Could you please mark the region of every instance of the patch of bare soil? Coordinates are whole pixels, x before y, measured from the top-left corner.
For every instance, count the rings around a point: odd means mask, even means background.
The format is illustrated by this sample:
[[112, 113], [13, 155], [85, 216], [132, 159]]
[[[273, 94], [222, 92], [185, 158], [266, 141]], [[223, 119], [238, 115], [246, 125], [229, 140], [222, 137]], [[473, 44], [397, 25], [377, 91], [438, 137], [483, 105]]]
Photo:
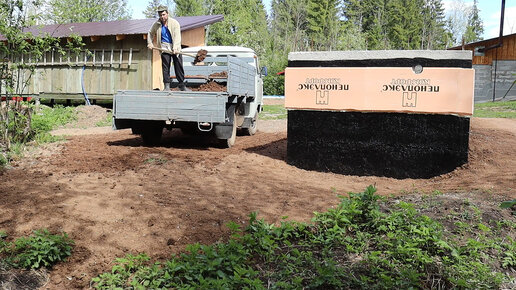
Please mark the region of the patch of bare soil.
[[45, 285], [48, 281], [48, 275], [47, 271], [43, 269], [41, 270], [4, 270], [0, 265], [0, 289], [4, 290], [13, 289], [36, 289], [41, 287]]
[[[447, 174], [429, 179], [395, 179], [383, 177], [351, 176], [302, 170], [286, 163], [286, 121], [260, 121], [257, 134], [253, 136], [239, 136], [234, 147], [227, 149], [217, 149], [211, 140], [200, 136], [185, 136], [175, 129], [165, 134], [161, 147], [146, 147], [139, 136], [132, 135], [130, 130], [113, 131], [107, 134], [69, 136], [67, 141], [48, 147], [53, 153], [37, 152], [15, 164], [13, 169], [0, 172], [0, 230], [6, 231], [10, 237], [29, 235], [34, 229], [45, 228], [55, 232], [66, 231], [76, 244], [73, 255], [65, 262], [55, 266], [44, 289], [88, 288], [91, 278], [112, 268], [114, 258], [144, 252], [157, 260], [169, 258], [193, 242], [212, 243], [226, 238], [229, 234], [225, 224], [230, 221], [246, 224], [250, 212], [256, 211], [269, 222], [280, 222], [285, 215], [293, 220], [308, 221], [314, 211], [323, 211], [339, 203], [337, 194], [363, 191], [368, 185], [375, 184], [379, 194], [404, 196], [415, 192], [421, 195], [437, 190], [461, 200], [465, 195], [489, 216], [499, 216], [498, 201], [516, 198], [515, 121], [473, 119], [471, 126], [469, 163]], [[437, 206], [425, 214], [438, 214], [444, 208]]]

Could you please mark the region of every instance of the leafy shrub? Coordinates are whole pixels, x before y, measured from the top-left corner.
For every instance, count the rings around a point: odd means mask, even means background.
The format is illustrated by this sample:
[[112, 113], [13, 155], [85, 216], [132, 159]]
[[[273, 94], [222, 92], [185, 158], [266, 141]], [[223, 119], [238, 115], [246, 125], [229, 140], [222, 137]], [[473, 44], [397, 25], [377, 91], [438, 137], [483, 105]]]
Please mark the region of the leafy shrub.
[[0, 105], [0, 166], [7, 164], [16, 154], [13, 149], [17, 144], [22, 144], [30, 140], [32, 133], [30, 126], [32, 112], [32, 108], [21, 102], [17, 101], [10, 101]]
[[12, 243], [4, 243], [3, 249], [0, 253], [4, 252], [5, 260], [7, 263], [16, 268], [32, 268], [36, 269], [42, 267], [50, 267], [58, 262], [62, 261], [67, 257], [71, 255], [71, 251], [74, 244], [73, 240], [68, 237], [66, 233], [59, 235], [50, 234], [48, 230], [44, 229], [40, 230], [36, 230], [32, 236], [18, 238]]
[[284, 95], [284, 82], [285, 78], [284, 75], [281, 75], [271, 74], [265, 77], [264, 76], [263, 91], [264, 95]]

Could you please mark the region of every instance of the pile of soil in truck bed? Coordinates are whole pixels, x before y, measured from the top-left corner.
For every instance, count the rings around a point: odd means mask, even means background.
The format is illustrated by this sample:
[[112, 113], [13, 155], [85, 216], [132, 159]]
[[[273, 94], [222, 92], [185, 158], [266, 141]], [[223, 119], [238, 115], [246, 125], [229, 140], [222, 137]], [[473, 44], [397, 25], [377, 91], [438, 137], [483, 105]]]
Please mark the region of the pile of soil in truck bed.
[[[210, 81], [209, 83], [203, 84], [198, 87], [189, 87], [192, 91], [211, 92], [225, 92], [227, 87], [224, 84], [213, 81]], [[180, 91], [179, 88], [175, 87], [177, 88], [171, 88], [172, 91]]]

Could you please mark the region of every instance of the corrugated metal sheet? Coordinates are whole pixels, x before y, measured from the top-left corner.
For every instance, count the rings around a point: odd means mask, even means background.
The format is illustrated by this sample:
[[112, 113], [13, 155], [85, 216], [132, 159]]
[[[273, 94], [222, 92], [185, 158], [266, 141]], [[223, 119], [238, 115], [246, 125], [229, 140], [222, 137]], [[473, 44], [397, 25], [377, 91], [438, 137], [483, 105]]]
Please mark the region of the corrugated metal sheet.
[[[157, 19], [124, 20], [101, 22], [76, 23], [49, 25], [31, 27], [26, 30], [27, 32], [31, 32], [36, 35], [43, 34], [48, 34], [54, 37], [61, 38], [70, 36], [72, 33], [83, 37], [94, 36], [123, 35], [146, 34], [152, 25]], [[215, 23], [224, 20], [224, 15], [206, 15], [204, 16], [198, 16], [176, 17], [174, 18], [180, 23], [181, 31], [193, 29]], [[0, 40], [5, 40], [5, 38], [0, 34]]]

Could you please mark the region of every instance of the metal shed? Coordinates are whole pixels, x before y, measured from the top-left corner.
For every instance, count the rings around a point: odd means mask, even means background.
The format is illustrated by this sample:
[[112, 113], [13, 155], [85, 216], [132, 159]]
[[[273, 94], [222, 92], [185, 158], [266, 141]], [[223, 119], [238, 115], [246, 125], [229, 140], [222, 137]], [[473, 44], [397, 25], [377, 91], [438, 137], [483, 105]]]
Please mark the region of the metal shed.
[[[36, 35], [47, 34], [65, 40], [73, 34], [81, 36], [85, 44], [85, 48], [93, 54], [89, 55], [84, 52], [76, 56], [67, 55], [62, 56], [55, 52], [48, 52], [36, 66], [36, 71], [23, 95], [51, 99], [68, 99], [83, 98], [85, 94], [91, 99], [111, 99], [116, 90], [150, 90], [159, 88], [163, 85], [161, 79], [161, 60], [158, 50], [150, 51], [147, 47], [147, 32], [157, 19], [143, 19], [139, 20], [125, 20], [102, 22], [80, 23], [74, 23], [33, 27], [26, 29]], [[222, 15], [175, 17], [181, 26], [182, 47], [199, 46], [205, 44], [205, 26], [224, 20]], [[22, 61], [26, 62], [32, 62], [31, 55], [26, 55]]]

